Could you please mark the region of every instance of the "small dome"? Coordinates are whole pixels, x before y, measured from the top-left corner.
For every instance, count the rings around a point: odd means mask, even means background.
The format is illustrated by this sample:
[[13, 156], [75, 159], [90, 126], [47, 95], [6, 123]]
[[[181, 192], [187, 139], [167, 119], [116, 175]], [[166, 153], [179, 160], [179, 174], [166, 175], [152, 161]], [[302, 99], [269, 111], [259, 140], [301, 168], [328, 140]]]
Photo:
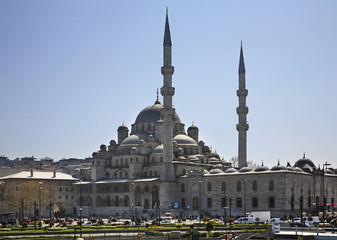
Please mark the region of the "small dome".
[[138, 150], [137, 147], [132, 147], [130, 150], [131, 154], [137, 154]]
[[262, 166], [264, 165], [261, 166], [256, 168], [255, 171], [256, 172], [261, 172], [271, 170], [266, 166]]
[[189, 145], [198, 146], [197, 142], [192, 138], [186, 135], [182, 134], [179, 134], [175, 136], [174, 139], [177, 143], [179, 145]]
[[296, 172], [304, 172], [301, 168], [297, 167], [293, 167], [292, 170]]
[[138, 145], [141, 139], [146, 140], [146, 137], [144, 135], [140, 134], [133, 134], [135, 135], [131, 135], [123, 140], [121, 144], [121, 146], [132, 145]]
[[216, 169], [211, 169], [210, 172], [210, 174], [215, 174], [224, 173], [221, 169], [215, 168]]
[[334, 173], [331, 169], [327, 169], [323, 171], [326, 173], [329, 174], [334, 174]]
[[208, 156], [213, 157], [219, 159], [220, 159], [220, 157], [218, 153], [213, 151], [212, 151], [210, 155]]
[[123, 124], [124, 125], [119, 126], [118, 130], [116, 131], [127, 130], [128, 130], [128, 127]]
[[271, 171], [277, 171], [286, 170], [288, 169], [284, 166], [279, 164], [271, 168]]
[[199, 161], [199, 158], [194, 155], [192, 155], [187, 158], [189, 161]]
[[188, 131], [191, 130], [198, 130], [198, 127], [197, 127], [193, 125], [189, 127], [188, 130]]
[[100, 151], [106, 151], [107, 148], [106, 145], [102, 144], [100, 147]]
[[307, 165], [311, 167], [312, 168], [316, 168], [316, 167], [313, 162], [309, 159], [305, 157], [305, 156], [304, 154], [303, 158], [300, 159], [296, 161], [296, 164], [295, 162], [294, 167], [298, 167], [303, 169], [305, 165]]
[[240, 169], [239, 172], [243, 173], [248, 172], [254, 171], [253, 170], [253, 169], [248, 167], [244, 167]]
[[224, 172], [227, 173], [238, 173], [238, 171], [234, 168], [229, 168]]
[[204, 174], [210, 174], [210, 172], [208, 170], [204, 169]]
[[153, 149], [152, 154], [163, 154], [163, 145], [159, 145]]
[[149, 142], [153, 142], [154, 140], [154, 136], [152, 134], [148, 136], [148, 140]]

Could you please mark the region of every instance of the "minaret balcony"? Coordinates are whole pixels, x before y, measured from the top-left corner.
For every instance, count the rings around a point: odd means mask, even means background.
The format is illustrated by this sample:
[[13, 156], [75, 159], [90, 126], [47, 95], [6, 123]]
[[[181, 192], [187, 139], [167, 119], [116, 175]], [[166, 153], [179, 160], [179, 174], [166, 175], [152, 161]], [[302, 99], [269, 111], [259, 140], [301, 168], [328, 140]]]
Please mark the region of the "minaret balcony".
[[161, 92], [162, 96], [173, 96], [175, 93], [175, 88], [170, 86], [164, 86], [161, 88]]
[[247, 124], [237, 124], [236, 127], [237, 131], [248, 131], [249, 127], [249, 125]]
[[248, 90], [244, 89], [240, 89], [238, 90], [237, 91], [237, 96], [239, 97], [244, 96], [245, 98], [248, 94]]
[[162, 66], [161, 68], [161, 72], [163, 75], [168, 74], [173, 75], [174, 71], [174, 67], [172, 66]]
[[236, 108], [236, 111], [238, 115], [243, 114], [248, 114], [248, 107], [244, 106], [240, 106]]
[[168, 109], [162, 108], [160, 111], [160, 113], [164, 116], [174, 116], [175, 112], [175, 109], [173, 108]]

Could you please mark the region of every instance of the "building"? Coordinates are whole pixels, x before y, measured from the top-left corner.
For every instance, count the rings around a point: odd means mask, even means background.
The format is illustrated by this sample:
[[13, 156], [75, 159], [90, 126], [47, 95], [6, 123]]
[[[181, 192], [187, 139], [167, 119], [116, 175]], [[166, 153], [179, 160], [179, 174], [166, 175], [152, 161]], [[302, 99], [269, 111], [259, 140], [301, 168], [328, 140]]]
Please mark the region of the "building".
[[315, 214], [324, 207], [333, 210], [334, 205], [336, 182], [336, 175], [330, 170], [317, 168], [311, 160], [304, 157], [295, 162], [295, 166], [283, 166], [279, 163], [270, 169], [263, 165], [255, 169], [247, 168], [247, 132], [249, 127], [247, 123], [248, 108], [245, 103], [248, 92], [245, 86], [245, 68], [242, 45], [241, 45], [239, 65], [239, 87], [237, 94], [239, 101], [237, 112], [239, 121], [236, 127], [238, 131], [238, 168], [232, 168], [231, 164], [221, 159], [217, 153], [212, 151], [199, 137], [199, 128], [193, 125], [185, 131], [185, 127], [172, 105], [172, 100], [174, 93], [172, 77], [175, 69], [171, 65], [171, 56], [172, 46], [168, 18], [166, 14], [163, 49], [164, 55], [164, 61], [162, 69], [163, 79], [163, 85], [161, 92], [163, 99], [163, 105], [159, 99], [158, 92], [154, 104], [144, 108], [138, 115], [129, 132], [129, 128], [123, 125], [118, 128], [118, 141], [111, 140], [109, 145], [101, 145], [99, 152], [94, 152], [91, 160], [92, 166], [88, 169], [83, 169], [81, 179], [87, 179], [79, 184], [79, 199], [78, 203], [83, 209], [84, 215], [110, 216], [110, 215], [127, 217], [141, 214], [150, 217], [157, 216], [159, 212], [168, 211], [173, 212], [177, 216], [195, 215], [210, 216], [221, 215], [242, 216], [251, 211], [271, 211], [271, 216], [278, 217], [285, 215], [299, 215], [301, 210]]
[[3, 208], [7, 214], [20, 218], [25, 217], [33, 217], [36, 209], [36, 215], [46, 217], [51, 215], [51, 217], [69, 215], [76, 215], [78, 211], [76, 205], [77, 193], [74, 184], [78, 179], [74, 178], [70, 175], [56, 172], [45, 172], [32, 170], [30, 171], [24, 171], [0, 178], [1, 186]]

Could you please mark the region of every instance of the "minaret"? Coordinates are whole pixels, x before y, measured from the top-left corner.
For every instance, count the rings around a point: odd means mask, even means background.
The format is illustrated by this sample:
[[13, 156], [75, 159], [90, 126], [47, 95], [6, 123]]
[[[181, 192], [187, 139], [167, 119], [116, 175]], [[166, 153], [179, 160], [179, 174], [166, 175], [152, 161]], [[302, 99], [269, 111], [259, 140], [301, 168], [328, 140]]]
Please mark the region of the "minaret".
[[246, 105], [246, 98], [248, 94], [248, 90], [246, 89], [245, 82], [245, 69], [243, 53], [242, 47], [242, 43], [241, 41], [240, 57], [239, 68], [238, 72], [239, 78], [239, 88], [237, 91], [237, 95], [239, 99], [239, 105], [236, 110], [237, 110], [238, 118], [238, 123], [236, 126], [238, 133], [238, 164], [239, 168], [241, 168], [247, 166], [247, 132], [249, 128], [249, 124], [248, 126], [247, 121], [248, 108]]
[[172, 76], [174, 72], [174, 68], [171, 64], [171, 48], [172, 44], [171, 41], [169, 25], [168, 16], [168, 11], [166, 8], [166, 18], [164, 38], [163, 45], [163, 65], [161, 68], [161, 72], [163, 75], [163, 86], [161, 89], [161, 93], [163, 97], [163, 107], [161, 110], [163, 117], [163, 125], [164, 130], [163, 135], [163, 162], [161, 171], [160, 176], [160, 200], [161, 208], [166, 209], [171, 208], [174, 201], [175, 191], [174, 186], [175, 176], [173, 164], [173, 118], [176, 110], [172, 106], [172, 97], [176, 91], [172, 86]]

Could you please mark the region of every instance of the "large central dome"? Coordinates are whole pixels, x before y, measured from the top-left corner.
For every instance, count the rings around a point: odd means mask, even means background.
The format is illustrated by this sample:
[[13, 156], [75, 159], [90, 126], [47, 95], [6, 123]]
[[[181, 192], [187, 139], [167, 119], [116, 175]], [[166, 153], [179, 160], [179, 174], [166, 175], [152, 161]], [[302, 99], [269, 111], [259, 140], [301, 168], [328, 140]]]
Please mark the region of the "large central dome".
[[[161, 119], [163, 120], [163, 116], [161, 115], [160, 111], [163, 107], [159, 101], [156, 101], [154, 105], [149, 106], [143, 109], [138, 115], [136, 119], [135, 123], [154, 122], [156, 122]], [[173, 121], [176, 123], [180, 123], [180, 119], [176, 112]]]

